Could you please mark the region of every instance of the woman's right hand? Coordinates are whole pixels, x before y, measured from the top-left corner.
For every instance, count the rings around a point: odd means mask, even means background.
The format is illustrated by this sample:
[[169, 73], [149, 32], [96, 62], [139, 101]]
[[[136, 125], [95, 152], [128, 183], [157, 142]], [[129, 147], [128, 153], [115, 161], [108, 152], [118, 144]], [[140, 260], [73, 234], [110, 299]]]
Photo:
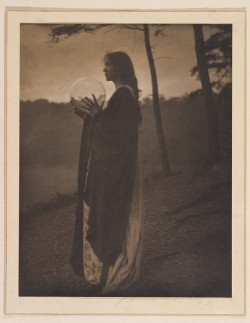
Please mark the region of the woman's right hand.
[[78, 116], [80, 114], [78, 113], [88, 114], [92, 117], [93, 117], [101, 111], [104, 105], [104, 100], [100, 105], [97, 100], [94, 94], [92, 94], [93, 99], [91, 100], [90, 98], [86, 97], [80, 101], [81, 100], [76, 100], [73, 98], [71, 98], [71, 103], [74, 107], [75, 112], [77, 111]]
[[87, 112], [85, 108], [84, 110], [84, 105], [80, 101], [76, 100], [73, 98], [71, 98], [70, 102], [74, 109], [73, 109], [76, 115], [82, 118], [82, 119], [86, 119], [85, 118], [87, 114]]

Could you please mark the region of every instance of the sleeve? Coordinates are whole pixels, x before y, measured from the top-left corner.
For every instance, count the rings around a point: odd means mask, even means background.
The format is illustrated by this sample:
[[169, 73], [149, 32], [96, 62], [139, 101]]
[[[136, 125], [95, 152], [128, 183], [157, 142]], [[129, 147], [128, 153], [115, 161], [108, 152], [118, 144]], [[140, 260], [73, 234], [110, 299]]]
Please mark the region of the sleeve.
[[129, 141], [129, 138], [135, 130], [136, 126], [136, 117], [137, 113], [136, 108], [136, 103], [129, 89], [125, 88], [120, 88], [111, 99], [107, 109], [99, 114], [95, 123], [94, 138], [94, 144], [96, 148], [100, 151], [106, 151], [111, 154], [119, 153]]

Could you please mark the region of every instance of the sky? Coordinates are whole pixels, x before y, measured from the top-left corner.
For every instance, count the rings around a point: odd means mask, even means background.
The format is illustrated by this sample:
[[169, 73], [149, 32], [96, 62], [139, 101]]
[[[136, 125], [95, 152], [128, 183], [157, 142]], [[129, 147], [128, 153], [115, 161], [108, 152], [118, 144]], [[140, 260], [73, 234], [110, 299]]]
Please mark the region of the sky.
[[[29, 100], [46, 99], [52, 102], [69, 102], [69, 94], [71, 85], [78, 79], [84, 77], [92, 77], [101, 82], [106, 89], [107, 99], [111, 96], [114, 89], [113, 82], [106, 82], [103, 72], [103, 58], [108, 51], [124, 51], [132, 58], [139, 87], [142, 91], [141, 98], [152, 95], [152, 84], [142, 31], [136, 31], [116, 29], [111, 31], [103, 28], [94, 34], [81, 33], [62, 40], [57, 43], [51, 43], [49, 35], [52, 25], [34, 24], [22, 24], [20, 38], [20, 100]], [[166, 25], [164, 35], [155, 37], [151, 26], [150, 38], [154, 56], [158, 80], [159, 93], [167, 99], [180, 96], [200, 88], [200, 83], [196, 78], [191, 76], [190, 70], [196, 63], [194, 40], [192, 25]], [[204, 35], [206, 39], [215, 29], [204, 27]]]

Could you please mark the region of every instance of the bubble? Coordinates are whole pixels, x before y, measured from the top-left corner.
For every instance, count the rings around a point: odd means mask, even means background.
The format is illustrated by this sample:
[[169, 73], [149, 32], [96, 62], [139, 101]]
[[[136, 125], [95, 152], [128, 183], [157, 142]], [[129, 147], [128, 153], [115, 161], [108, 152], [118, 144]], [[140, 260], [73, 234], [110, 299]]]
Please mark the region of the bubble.
[[103, 101], [105, 101], [106, 97], [106, 93], [104, 87], [100, 82], [93, 78], [88, 78], [84, 77], [77, 80], [73, 83], [70, 89], [70, 98], [72, 98], [78, 101], [80, 101], [86, 97], [93, 99], [94, 94], [99, 104], [101, 105]]

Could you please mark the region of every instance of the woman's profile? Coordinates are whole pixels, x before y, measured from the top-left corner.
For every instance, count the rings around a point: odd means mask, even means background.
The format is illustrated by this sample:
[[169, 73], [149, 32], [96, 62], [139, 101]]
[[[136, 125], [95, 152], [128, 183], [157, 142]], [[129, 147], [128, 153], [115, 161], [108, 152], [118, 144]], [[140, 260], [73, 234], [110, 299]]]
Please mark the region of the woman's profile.
[[75, 273], [80, 276], [84, 276], [88, 283], [97, 287], [104, 294], [119, 289], [126, 288], [135, 282], [139, 277], [142, 254], [142, 217], [140, 179], [138, 167], [138, 146], [139, 128], [141, 117], [138, 100], [139, 92], [136, 78], [131, 60], [125, 52], [111, 52], [104, 57], [104, 73], [107, 81], [112, 81], [115, 86], [115, 90], [104, 110], [103, 104], [99, 105], [95, 96], [83, 99], [82, 104], [72, 99], [71, 102], [74, 107], [75, 113], [84, 119], [79, 162], [78, 177], [78, 187], [75, 228], [74, 237], [70, 261]]

